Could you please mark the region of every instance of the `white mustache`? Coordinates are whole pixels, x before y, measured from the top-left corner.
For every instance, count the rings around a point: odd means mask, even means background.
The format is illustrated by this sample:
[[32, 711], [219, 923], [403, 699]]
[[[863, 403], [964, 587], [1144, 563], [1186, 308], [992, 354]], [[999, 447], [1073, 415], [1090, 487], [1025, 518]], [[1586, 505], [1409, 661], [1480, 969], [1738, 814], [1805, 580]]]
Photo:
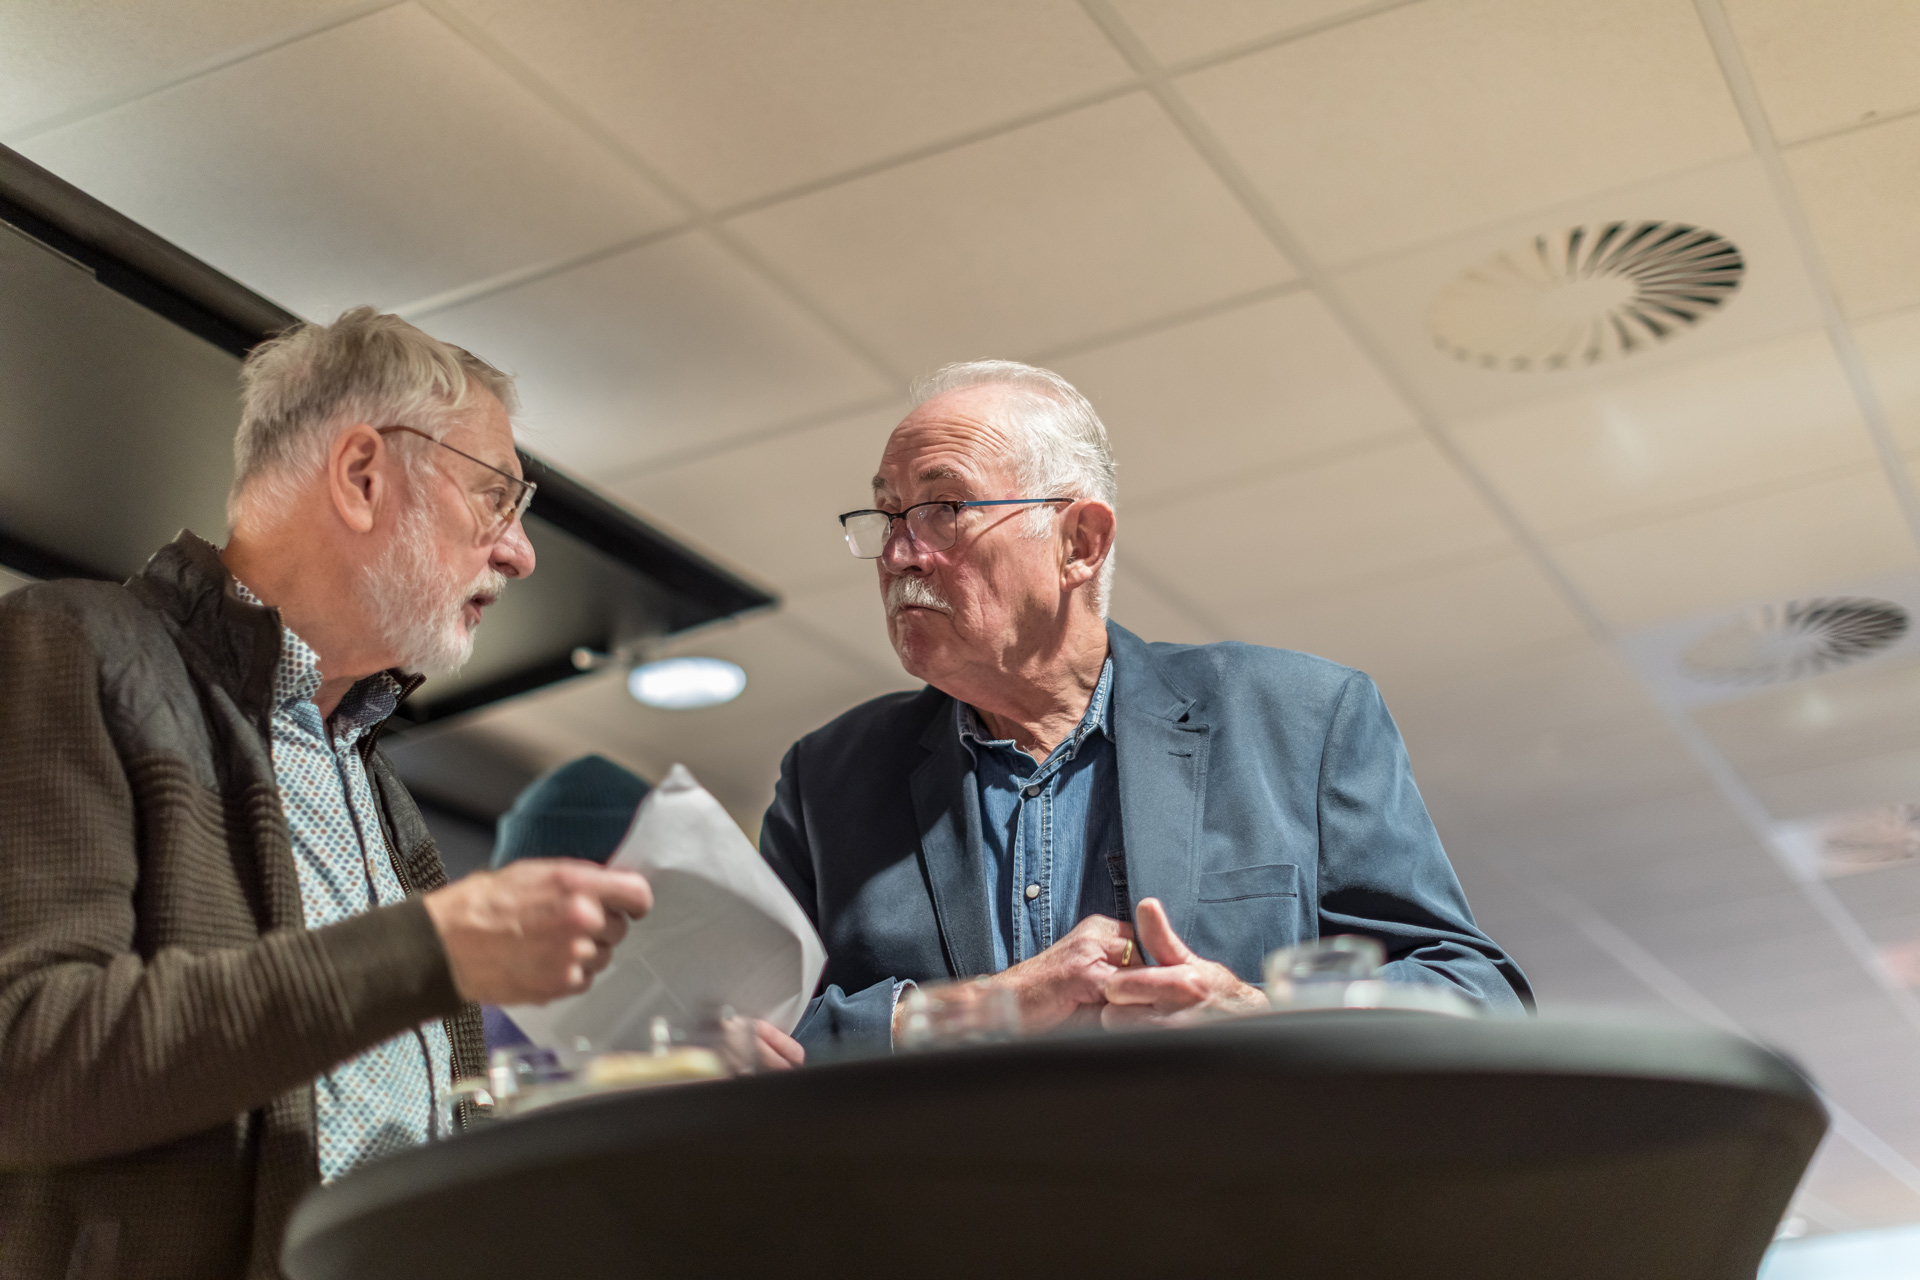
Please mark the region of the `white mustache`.
[[888, 587], [885, 602], [886, 610], [889, 617], [896, 615], [899, 610], [906, 607], [921, 607], [951, 613], [952, 606], [932, 588], [921, 576], [904, 574], [892, 579]]

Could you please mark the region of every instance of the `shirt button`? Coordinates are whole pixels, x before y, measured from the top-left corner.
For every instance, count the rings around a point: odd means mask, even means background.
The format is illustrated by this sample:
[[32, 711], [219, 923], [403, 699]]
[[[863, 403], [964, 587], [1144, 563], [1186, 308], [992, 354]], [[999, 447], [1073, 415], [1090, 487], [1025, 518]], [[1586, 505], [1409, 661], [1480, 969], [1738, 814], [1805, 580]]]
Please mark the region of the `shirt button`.
[[1040, 892], [1040, 887], [1036, 884], [1029, 884], [1025, 890], [1025, 896], [1030, 900], [1036, 899]]
[[1030, 799], [1037, 797], [1043, 788], [1038, 784], [1034, 784], [1025, 788], [1022, 793], [1025, 797]]

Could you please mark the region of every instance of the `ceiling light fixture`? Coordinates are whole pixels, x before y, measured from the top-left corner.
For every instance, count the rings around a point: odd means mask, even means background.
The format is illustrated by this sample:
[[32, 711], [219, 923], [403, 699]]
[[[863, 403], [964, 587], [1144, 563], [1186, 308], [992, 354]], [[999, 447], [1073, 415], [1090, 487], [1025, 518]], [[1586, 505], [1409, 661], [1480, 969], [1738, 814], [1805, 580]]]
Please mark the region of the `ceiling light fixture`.
[[650, 662], [633, 668], [628, 677], [628, 689], [634, 699], [647, 706], [666, 709], [691, 709], [724, 704], [737, 698], [746, 686], [747, 678], [743, 668], [731, 662], [712, 657], [677, 657]]
[[1580, 225], [1554, 235], [1540, 235], [1462, 272], [1434, 299], [1427, 321], [1439, 349], [1464, 363], [1486, 369], [1518, 372], [1559, 370], [1589, 365], [1646, 349], [1686, 331], [1721, 308], [1742, 283], [1746, 265], [1737, 247], [1717, 233], [1678, 222], [1645, 221]]

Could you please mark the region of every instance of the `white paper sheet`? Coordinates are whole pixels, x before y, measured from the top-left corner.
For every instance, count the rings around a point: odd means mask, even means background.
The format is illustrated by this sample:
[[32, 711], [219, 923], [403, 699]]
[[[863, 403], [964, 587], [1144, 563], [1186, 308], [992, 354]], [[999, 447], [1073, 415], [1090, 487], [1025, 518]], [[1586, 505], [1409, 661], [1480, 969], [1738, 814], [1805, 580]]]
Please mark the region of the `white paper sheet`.
[[634, 823], [609, 866], [640, 871], [648, 878], [656, 898], [652, 912], [634, 923], [588, 992], [539, 1006], [510, 1006], [505, 1011], [535, 1044], [564, 1048], [583, 1036], [599, 1050], [647, 1048], [650, 1018], [661, 1014], [678, 1027], [709, 1022], [723, 1005], [791, 1032], [811, 998], [825, 963], [824, 948], [808, 918], [731, 817], [683, 766], [677, 764], [641, 804]]

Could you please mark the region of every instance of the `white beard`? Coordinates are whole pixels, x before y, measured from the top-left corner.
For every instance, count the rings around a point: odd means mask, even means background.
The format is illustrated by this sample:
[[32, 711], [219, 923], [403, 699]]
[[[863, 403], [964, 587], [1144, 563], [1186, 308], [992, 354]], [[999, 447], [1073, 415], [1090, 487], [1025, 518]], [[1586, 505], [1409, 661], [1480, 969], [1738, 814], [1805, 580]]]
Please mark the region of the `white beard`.
[[477, 595], [499, 596], [507, 581], [498, 571], [487, 570], [469, 584], [454, 583], [433, 554], [433, 527], [423, 503], [414, 503], [401, 516], [392, 541], [376, 563], [367, 569], [363, 588], [379, 634], [402, 670], [437, 676], [455, 675], [471, 657], [474, 639], [463, 618], [465, 602]]

